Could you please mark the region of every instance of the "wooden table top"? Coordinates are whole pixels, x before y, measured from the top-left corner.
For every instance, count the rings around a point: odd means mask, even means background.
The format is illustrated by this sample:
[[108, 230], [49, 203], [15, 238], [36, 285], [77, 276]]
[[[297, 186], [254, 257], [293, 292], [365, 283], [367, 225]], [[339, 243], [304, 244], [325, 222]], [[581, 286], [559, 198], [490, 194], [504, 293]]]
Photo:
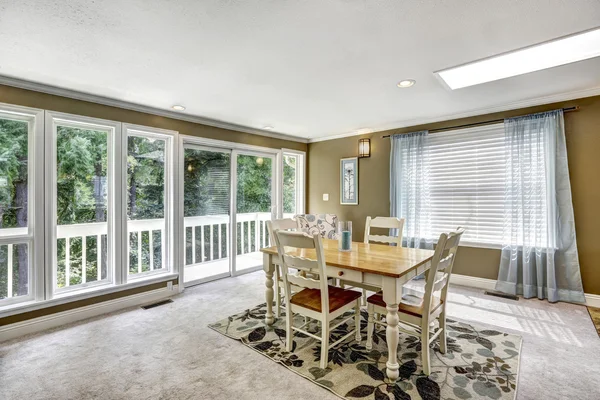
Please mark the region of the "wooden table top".
[[[368, 244], [360, 242], [352, 242], [352, 251], [344, 252], [338, 250], [338, 240], [323, 239], [323, 245], [326, 264], [332, 266], [370, 273], [398, 278], [424, 264], [432, 259], [434, 251], [421, 249], [408, 248], [378, 244]], [[316, 259], [316, 255], [315, 250], [305, 249], [298, 249], [288, 254], [302, 257]], [[273, 255], [278, 255], [277, 248], [273, 246], [274, 247], [262, 248], [261, 252]]]

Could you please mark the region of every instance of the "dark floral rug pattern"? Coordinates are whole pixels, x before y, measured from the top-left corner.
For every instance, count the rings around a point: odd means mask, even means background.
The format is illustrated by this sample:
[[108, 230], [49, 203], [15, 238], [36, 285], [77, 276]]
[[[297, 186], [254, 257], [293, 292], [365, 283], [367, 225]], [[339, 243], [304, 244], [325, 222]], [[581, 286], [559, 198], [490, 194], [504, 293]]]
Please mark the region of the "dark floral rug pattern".
[[[361, 312], [363, 341], [358, 343], [351, 337], [345, 342], [329, 350], [329, 366], [325, 369], [319, 368], [321, 342], [302, 334], [295, 334], [292, 353], [285, 351], [285, 317], [281, 318], [271, 327], [265, 325], [266, 304], [262, 304], [210, 325], [216, 331], [241, 342], [311, 381], [328, 389], [340, 397], [349, 399], [402, 400], [416, 399], [433, 400], [476, 399], [513, 400], [516, 394], [521, 342], [521, 337], [448, 319], [448, 352], [444, 355], [439, 352], [439, 345], [437, 341], [433, 343], [431, 352], [432, 372], [428, 378], [422, 373], [420, 356], [421, 342], [417, 337], [400, 334], [398, 357], [400, 365], [400, 379], [392, 385], [385, 376], [385, 366], [387, 359], [387, 347], [384, 328], [376, 329], [373, 340], [373, 350], [367, 350], [364, 346], [366, 339], [366, 312]], [[332, 332], [330, 340], [335, 341], [354, 327], [351, 320], [349, 325], [343, 324]], [[308, 332], [318, 332], [318, 323], [310, 322]], [[295, 326], [303, 325], [303, 318], [299, 316]]]

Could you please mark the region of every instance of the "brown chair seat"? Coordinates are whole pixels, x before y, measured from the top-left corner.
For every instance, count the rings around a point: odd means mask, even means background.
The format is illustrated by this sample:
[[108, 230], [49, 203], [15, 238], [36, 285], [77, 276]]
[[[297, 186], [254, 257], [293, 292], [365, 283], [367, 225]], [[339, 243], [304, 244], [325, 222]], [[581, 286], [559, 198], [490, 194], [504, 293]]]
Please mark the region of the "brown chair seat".
[[[335, 311], [347, 304], [358, 299], [362, 296], [361, 292], [351, 290], [347, 290], [331, 286], [328, 286], [329, 298], [329, 311], [330, 313]], [[290, 303], [296, 305], [300, 306], [313, 311], [322, 312], [321, 301], [321, 291], [317, 289], [304, 289], [291, 297]]]
[[[417, 306], [400, 303], [398, 306], [398, 311], [407, 314], [419, 317], [423, 316], [423, 306]], [[386, 303], [384, 302], [382, 292], [379, 292], [368, 297], [367, 302], [375, 305], [381, 307], [386, 308]], [[432, 312], [434, 311], [444, 303], [439, 297], [433, 297], [432, 302]]]

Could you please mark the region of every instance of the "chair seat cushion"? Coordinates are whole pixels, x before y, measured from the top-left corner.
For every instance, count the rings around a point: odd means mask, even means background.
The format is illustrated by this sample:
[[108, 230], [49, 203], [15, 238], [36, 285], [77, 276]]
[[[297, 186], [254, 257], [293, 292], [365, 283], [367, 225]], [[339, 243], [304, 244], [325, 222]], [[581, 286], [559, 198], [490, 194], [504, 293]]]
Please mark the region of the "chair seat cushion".
[[[421, 317], [423, 314], [423, 304], [417, 305], [415, 303], [414, 298], [407, 298], [407, 302], [401, 302], [398, 306], [398, 311], [407, 314], [418, 317]], [[367, 298], [367, 302], [383, 308], [385, 308], [386, 304], [383, 299], [383, 296], [381, 292], [374, 294]], [[432, 301], [433, 301], [431, 312], [435, 311], [439, 307], [444, 303], [439, 297], [433, 297]]]
[[[358, 299], [362, 296], [362, 293], [356, 291], [343, 289], [331, 286], [328, 286], [329, 296], [329, 312], [333, 312], [346, 305]], [[317, 312], [322, 312], [321, 301], [321, 291], [317, 289], [304, 289], [291, 297], [290, 303]]]

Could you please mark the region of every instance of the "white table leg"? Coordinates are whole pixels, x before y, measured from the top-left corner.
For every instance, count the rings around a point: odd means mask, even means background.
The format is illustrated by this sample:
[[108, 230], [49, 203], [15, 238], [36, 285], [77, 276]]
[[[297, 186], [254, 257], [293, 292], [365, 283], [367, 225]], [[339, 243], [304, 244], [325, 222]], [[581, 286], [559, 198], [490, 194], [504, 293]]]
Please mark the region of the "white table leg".
[[273, 263], [272, 255], [268, 254], [263, 254], [263, 267], [266, 276], [265, 285], [266, 286], [265, 295], [267, 310], [265, 318], [265, 324], [270, 325], [274, 324], [273, 306], [274, 292], [273, 287], [274, 283], [273, 278], [275, 265]]
[[386, 333], [386, 337], [388, 349], [388, 360], [386, 364], [386, 373], [391, 382], [395, 382], [399, 376], [399, 365], [397, 356], [399, 337], [398, 322], [399, 324], [398, 311], [399, 295], [401, 296], [402, 289], [396, 278], [385, 277], [383, 280], [383, 298], [386, 304], [387, 312], [386, 320], [387, 324]]

